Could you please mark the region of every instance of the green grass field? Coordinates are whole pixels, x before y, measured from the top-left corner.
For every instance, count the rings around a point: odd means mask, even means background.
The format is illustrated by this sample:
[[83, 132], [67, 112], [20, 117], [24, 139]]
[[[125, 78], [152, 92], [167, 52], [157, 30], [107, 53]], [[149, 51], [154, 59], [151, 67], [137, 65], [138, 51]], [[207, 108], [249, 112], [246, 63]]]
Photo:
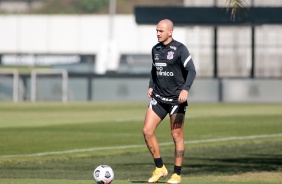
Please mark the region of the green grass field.
[[[67, 104], [55, 103], [15, 103], [0, 102], [0, 184], [94, 184], [93, 175], [94, 168], [101, 164], [109, 164], [115, 172], [115, 179], [113, 184], [145, 183], [154, 169], [153, 161], [145, 145], [141, 131], [145, 113], [148, 103], [71, 103]], [[195, 104], [191, 103], [187, 110], [185, 125], [185, 134], [186, 146], [185, 159], [182, 171], [183, 184], [220, 184], [231, 183], [258, 184], [262, 183], [271, 184], [282, 183], [282, 104]], [[174, 149], [170, 135], [168, 118], [166, 118], [158, 128], [156, 133], [161, 145], [162, 157], [170, 173], [172, 173]], [[167, 178], [159, 181], [159, 183], [165, 183]]]

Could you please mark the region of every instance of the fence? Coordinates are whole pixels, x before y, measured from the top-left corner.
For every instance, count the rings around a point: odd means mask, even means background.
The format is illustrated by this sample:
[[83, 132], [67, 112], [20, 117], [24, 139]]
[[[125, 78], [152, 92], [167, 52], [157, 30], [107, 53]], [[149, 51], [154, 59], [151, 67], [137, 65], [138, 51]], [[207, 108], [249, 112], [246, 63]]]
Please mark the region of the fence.
[[[66, 96], [65, 98], [63, 76], [61, 73], [57, 75], [39, 75], [36, 80], [37, 84], [35, 89], [30, 75], [20, 75], [18, 85], [18, 101], [55, 101], [74, 102], [89, 101], [96, 102], [100, 101], [109, 102], [113, 101], [120, 102], [126, 102], [148, 101], [147, 92], [149, 77], [147, 74], [114, 74], [102, 75], [88, 74], [68, 73], [67, 83], [68, 85]], [[224, 78], [215, 79], [203, 78], [196, 78], [191, 90], [189, 92], [189, 102], [228, 102], [275, 103], [282, 103], [282, 79], [252, 79], [242, 78], [238, 79]], [[12, 76], [6, 76], [0, 75], [0, 101], [11, 101], [13, 98], [13, 92], [15, 88], [12, 80]], [[36, 94], [34, 99], [32, 93]]]

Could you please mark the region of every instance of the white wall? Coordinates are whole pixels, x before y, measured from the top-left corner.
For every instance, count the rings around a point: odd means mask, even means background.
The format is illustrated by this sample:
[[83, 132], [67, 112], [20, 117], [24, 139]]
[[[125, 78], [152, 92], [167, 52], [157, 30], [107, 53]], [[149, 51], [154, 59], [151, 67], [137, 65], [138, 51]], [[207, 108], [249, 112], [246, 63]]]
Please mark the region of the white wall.
[[[77, 15], [73, 16], [57, 15], [10, 15], [6, 16], [0, 16], [0, 53], [81, 53], [97, 53], [101, 45], [109, 40], [109, 21], [110, 23], [109, 16], [105, 15]], [[122, 53], [144, 53], [149, 54], [153, 45], [157, 43], [155, 28], [155, 26], [140, 26], [136, 24], [135, 19], [133, 15], [116, 15], [113, 22], [114, 23], [112, 32], [113, 38], [118, 44], [119, 51]], [[174, 34], [179, 40], [185, 41], [185, 35], [184, 28], [177, 28]]]
[[[110, 18], [108, 15], [0, 15], [0, 54], [38, 54], [85, 54], [98, 55], [103, 49], [107, 54], [110, 52], [102, 48], [108, 43], [111, 33], [114, 43], [117, 43], [118, 53], [123, 54], [150, 54], [152, 46], [157, 43], [155, 25], [138, 25], [136, 24], [134, 15], [115, 15], [111, 32], [110, 33]], [[247, 26], [239, 27], [218, 27], [218, 51], [219, 77], [249, 76], [251, 59], [251, 28]], [[256, 27], [256, 58], [256, 69], [255, 74], [259, 77], [281, 77], [282, 61], [281, 63], [282, 54], [281, 50], [282, 36], [282, 25], [262, 25]], [[188, 46], [188, 48], [192, 55], [197, 71], [198, 76], [213, 77], [213, 27], [194, 26], [180, 27], [176, 26], [174, 32], [174, 38]]]

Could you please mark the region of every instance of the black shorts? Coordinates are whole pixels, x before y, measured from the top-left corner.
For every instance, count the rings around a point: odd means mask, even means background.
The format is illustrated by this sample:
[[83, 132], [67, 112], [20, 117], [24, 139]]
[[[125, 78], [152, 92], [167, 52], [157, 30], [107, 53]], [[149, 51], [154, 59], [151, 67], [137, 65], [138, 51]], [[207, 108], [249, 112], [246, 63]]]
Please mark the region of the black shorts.
[[150, 108], [163, 120], [166, 116], [168, 114], [172, 115], [173, 114], [179, 114], [177, 113], [183, 114], [185, 115], [187, 104], [188, 103], [179, 104], [175, 105], [167, 104], [159, 102], [153, 98], [152, 97], [150, 104], [149, 103], [149, 108]]

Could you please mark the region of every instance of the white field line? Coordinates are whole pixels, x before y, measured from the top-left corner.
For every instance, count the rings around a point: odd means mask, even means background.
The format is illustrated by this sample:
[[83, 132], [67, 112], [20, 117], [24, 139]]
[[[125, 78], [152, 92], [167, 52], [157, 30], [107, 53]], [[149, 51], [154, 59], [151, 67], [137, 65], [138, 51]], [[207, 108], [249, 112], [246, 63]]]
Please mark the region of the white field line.
[[[4, 155], [0, 156], [0, 158], [22, 157], [35, 157], [49, 155], [58, 155], [72, 153], [77, 153], [94, 151], [105, 150], [114, 150], [121, 149], [140, 148], [145, 147], [145, 143], [141, 145], [127, 145], [121, 146], [103, 147], [89, 148], [81, 149], [77, 149], [61, 151], [45, 152], [31, 154], [13, 155]], [[278, 137], [282, 137], [282, 134], [269, 134], [267, 135], [263, 135], [245, 136], [231, 137], [219, 138], [202, 140], [186, 141], [185, 140], [185, 144], [197, 144], [202, 143], [221, 142], [226, 141], [245, 140], [254, 139], [267, 138]], [[159, 143], [160, 147], [161, 146], [173, 145], [175, 143], [171, 142], [165, 142], [163, 143]]]

